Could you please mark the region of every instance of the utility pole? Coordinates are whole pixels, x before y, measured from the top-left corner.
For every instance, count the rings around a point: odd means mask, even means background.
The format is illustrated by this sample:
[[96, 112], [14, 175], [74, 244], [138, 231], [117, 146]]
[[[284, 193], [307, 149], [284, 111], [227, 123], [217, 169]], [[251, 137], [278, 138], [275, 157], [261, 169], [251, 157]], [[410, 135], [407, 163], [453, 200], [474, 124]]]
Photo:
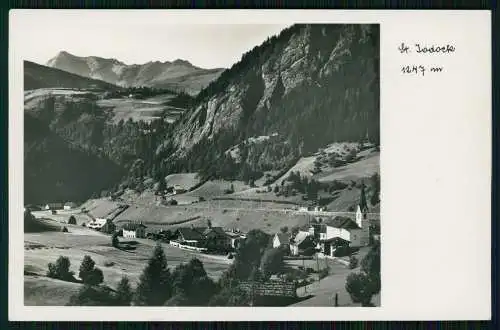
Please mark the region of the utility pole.
[[316, 251], [316, 260], [317, 264], [318, 278], [318, 283], [319, 283], [321, 279], [319, 265], [318, 253]]
[[[305, 261], [304, 256], [302, 256], [303, 266], [304, 272], [305, 270]], [[304, 293], [307, 293], [307, 282], [305, 286], [304, 284]]]

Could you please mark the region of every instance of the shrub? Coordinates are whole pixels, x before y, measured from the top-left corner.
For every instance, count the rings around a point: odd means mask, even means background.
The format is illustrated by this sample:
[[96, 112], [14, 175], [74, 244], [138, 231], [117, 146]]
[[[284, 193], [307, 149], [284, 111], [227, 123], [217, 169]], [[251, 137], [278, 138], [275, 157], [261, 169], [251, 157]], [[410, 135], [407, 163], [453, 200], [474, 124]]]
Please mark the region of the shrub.
[[356, 257], [352, 256], [351, 256], [349, 260], [349, 268], [352, 269], [356, 268], [358, 265], [358, 259]]
[[105, 267], [111, 267], [115, 265], [115, 263], [111, 261], [106, 261], [104, 264]]
[[116, 231], [112, 236], [111, 243], [113, 247], [118, 247], [119, 245], [118, 233]]
[[97, 285], [103, 282], [103, 273], [99, 268], [95, 267], [95, 263], [90, 256], [86, 255], [83, 260], [80, 266], [79, 272], [79, 276], [82, 280], [84, 284], [93, 285]]
[[271, 274], [276, 274], [282, 272], [284, 265], [284, 253], [282, 249], [278, 248], [273, 248], [271, 249], [267, 249], [262, 256], [261, 260], [260, 269], [262, 270], [263, 274], [267, 279]]
[[68, 232], [68, 230], [66, 226], [63, 226], [61, 230], [63, 232]]
[[380, 291], [380, 277], [371, 277], [364, 273], [360, 272], [358, 273], [353, 273], [349, 274], [346, 280], [346, 289], [350, 296], [353, 302], [357, 303], [361, 303], [362, 306], [371, 306], [371, 300], [372, 296]]
[[69, 218], [67, 223], [72, 225], [76, 225], [77, 224], [76, 219], [72, 214]]
[[70, 299], [68, 305], [73, 306], [111, 306], [118, 305], [112, 291], [109, 287], [103, 286], [102, 287], [85, 285], [74, 295]]
[[92, 285], [97, 285], [103, 282], [103, 278], [104, 279], [102, 270], [99, 268], [95, 267], [87, 276], [86, 281], [87, 279], [87, 284]]
[[86, 223], [82, 223], [81, 225], [82, 227], [86, 227]]
[[219, 293], [213, 296], [210, 300], [208, 306], [250, 306], [250, 298], [247, 292], [243, 290], [237, 286], [235, 287], [230, 287], [222, 289]]
[[74, 281], [74, 276], [73, 278], [74, 273], [69, 270], [70, 266], [70, 262], [69, 258], [64, 256], [61, 256], [57, 259], [55, 264], [51, 263], [48, 264], [48, 269], [47, 276], [51, 278], [54, 278], [67, 281]]

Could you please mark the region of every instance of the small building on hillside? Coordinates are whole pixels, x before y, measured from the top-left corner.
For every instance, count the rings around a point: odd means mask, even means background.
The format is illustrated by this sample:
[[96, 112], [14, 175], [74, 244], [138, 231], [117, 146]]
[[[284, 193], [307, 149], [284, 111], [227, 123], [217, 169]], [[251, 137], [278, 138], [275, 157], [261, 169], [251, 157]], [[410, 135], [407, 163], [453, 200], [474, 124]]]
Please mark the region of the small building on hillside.
[[73, 202], [66, 202], [63, 207], [65, 211], [66, 210], [71, 210], [77, 207], [77, 204]]
[[279, 232], [281, 233], [276, 233], [273, 238], [273, 248], [277, 248], [281, 247], [284, 248], [289, 249], [290, 243], [290, 234], [288, 233], [283, 233]]
[[64, 205], [63, 203], [49, 203], [45, 205], [44, 209], [47, 210], [59, 210], [63, 209]]
[[123, 226], [122, 230], [123, 234], [122, 234], [124, 238], [146, 238], [146, 228], [147, 228], [144, 224], [140, 223], [128, 223]]
[[184, 193], [188, 190], [187, 189], [178, 184], [177, 184], [175, 185], [174, 185], [173, 189], [173, 193], [174, 195]]
[[92, 221], [93, 222], [88, 223], [87, 227], [92, 229], [99, 230], [106, 224], [109, 220], [105, 218], [97, 218]]
[[313, 236], [308, 233], [310, 232], [303, 231], [299, 231], [296, 235], [290, 242], [290, 253], [295, 256], [307, 254], [314, 251], [315, 246]]

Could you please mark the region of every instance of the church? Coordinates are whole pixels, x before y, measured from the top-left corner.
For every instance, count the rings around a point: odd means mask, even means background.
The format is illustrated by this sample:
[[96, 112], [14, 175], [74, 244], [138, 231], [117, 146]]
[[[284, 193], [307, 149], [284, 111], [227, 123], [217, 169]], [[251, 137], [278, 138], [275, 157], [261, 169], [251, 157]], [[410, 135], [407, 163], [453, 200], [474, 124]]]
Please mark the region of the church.
[[361, 247], [368, 245], [370, 241], [370, 223], [368, 219], [368, 213], [369, 211], [365, 193], [365, 186], [363, 185], [361, 189], [361, 194], [359, 203], [358, 203], [355, 215], [355, 220], [349, 217], [343, 216], [337, 216], [334, 218], [326, 220], [320, 225], [319, 242], [319, 247], [322, 253], [328, 256], [333, 256], [335, 249], [340, 246]]

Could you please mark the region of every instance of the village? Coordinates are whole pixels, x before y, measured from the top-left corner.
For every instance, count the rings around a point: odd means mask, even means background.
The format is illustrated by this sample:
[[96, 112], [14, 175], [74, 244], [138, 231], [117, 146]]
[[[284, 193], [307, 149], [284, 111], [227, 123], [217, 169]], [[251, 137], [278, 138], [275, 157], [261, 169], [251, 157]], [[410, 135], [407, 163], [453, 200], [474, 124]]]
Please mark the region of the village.
[[[380, 226], [378, 219], [368, 219], [369, 210], [364, 190], [362, 189], [360, 198], [353, 218], [344, 215], [324, 216], [329, 214], [325, 207], [311, 206], [299, 207], [297, 211], [306, 213], [310, 215], [310, 220], [307, 225], [293, 228], [284, 227], [272, 236], [272, 247], [284, 249], [287, 256], [298, 257], [310, 257], [318, 253], [318, 258], [328, 258], [345, 257], [376, 240], [379, 240]], [[127, 208], [129, 205], [121, 205], [116, 212], [112, 213], [109, 218], [96, 218], [83, 208], [81, 212], [87, 214], [91, 221], [81, 224], [89, 228], [107, 234], [130, 239], [140, 238], [158, 240], [179, 248], [205, 253], [215, 253], [227, 255], [230, 259], [242, 240], [246, 239], [246, 234], [238, 229], [213, 226], [210, 219], [206, 219], [206, 226], [196, 226], [192, 225], [179, 227], [174, 230], [167, 229], [149, 228], [146, 221], [134, 221], [124, 222], [118, 227], [113, 221], [113, 217]], [[49, 203], [42, 207], [38, 207], [31, 205], [24, 207], [32, 211], [46, 210], [54, 214], [63, 211], [77, 210], [77, 204], [72, 202], [65, 203]], [[290, 211], [284, 208], [284, 212]]]
[[[347, 274], [352, 269], [356, 268], [370, 246], [379, 241], [380, 225], [378, 218], [372, 218], [366, 199], [364, 188], [362, 188], [356, 211], [351, 217], [343, 213], [330, 212], [323, 207], [313, 206], [296, 207], [293, 211], [307, 214], [309, 219], [307, 224], [291, 227], [283, 226], [278, 232], [270, 233], [268, 249], [279, 250], [289, 268], [271, 276], [267, 281], [260, 284], [264, 294], [276, 296], [284, 295], [291, 299], [305, 299], [303, 303], [307, 304], [307, 299], [313, 296], [315, 286], [327, 284], [333, 268], [337, 277], [343, 272]], [[67, 226], [74, 225], [106, 235], [120, 241], [123, 247], [129, 247], [128, 243], [155, 241], [175, 249], [188, 252], [185, 262], [197, 255], [225, 259], [230, 265], [234, 260], [239, 248], [247, 237], [248, 233], [236, 228], [228, 228], [212, 225], [213, 220], [208, 217], [202, 223], [174, 226], [168, 225], [162, 226], [148, 224], [147, 218], [140, 221], [114, 221], [117, 215], [131, 206], [122, 204], [107, 217], [94, 217], [92, 213], [73, 202], [48, 204], [40, 206], [27, 205], [25, 209], [38, 215], [46, 213], [63, 219], [63, 232]], [[345, 279], [338, 278], [334, 284], [338, 290], [339, 285], [343, 287]], [[74, 215], [80, 215], [78, 225]], [[329, 296], [329, 304], [338, 304], [338, 301], [332, 302]], [[282, 213], [291, 212], [291, 209], [284, 209]], [[88, 219], [88, 222], [82, 222], [82, 216]], [[241, 282], [242, 289], [249, 285]], [[154, 245], [146, 244], [148, 246], [152, 249]], [[343, 296], [342, 300], [349, 299]]]

